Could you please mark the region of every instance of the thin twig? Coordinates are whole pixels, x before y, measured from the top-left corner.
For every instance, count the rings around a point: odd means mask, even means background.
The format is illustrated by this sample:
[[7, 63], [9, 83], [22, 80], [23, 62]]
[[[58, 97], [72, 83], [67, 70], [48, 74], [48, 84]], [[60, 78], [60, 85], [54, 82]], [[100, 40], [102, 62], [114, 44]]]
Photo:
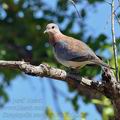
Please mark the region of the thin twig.
[[106, 1], [104, 1], [110, 5], [113, 3]]
[[[114, 13], [119, 25], [120, 25], [120, 21], [116, 13], [117, 11], [120, 7], [120, 0], [118, 0], [119, 5], [115, 8], [117, 9], [114, 9]], [[107, 1], [104, 2], [108, 3], [111, 7], [112, 5], [113, 4]]]
[[69, 0], [73, 5], [74, 6], [79, 18], [81, 19], [81, 16], [78, 10], [74, 1], [73, 0]]
[[117, 21], [120, 27], [120, 20], [116, 14], [117, 13], [114, 13]]
[[120, 0], [118, 0], [118, 5], [114, 11], [114, 14], [119, 25], [120, 25], [120, 21], [116, 13], [119, 8], [120, 8]]
[[115, 12], [119, 9], [120, 5], [118, 5], [114, 11]]
[[118, 58], [117, 53], [116, 41], [115, 36], [114, 23], [115, 14], [114, 13], [114, 0], [112, 0], [111, 9], [111, 26], [112, 36], [113, 44], [114, 58], [116, 71], [116, 80], [118, 81], [119, 77], [118, 64], [118, 60], [117, 62]]

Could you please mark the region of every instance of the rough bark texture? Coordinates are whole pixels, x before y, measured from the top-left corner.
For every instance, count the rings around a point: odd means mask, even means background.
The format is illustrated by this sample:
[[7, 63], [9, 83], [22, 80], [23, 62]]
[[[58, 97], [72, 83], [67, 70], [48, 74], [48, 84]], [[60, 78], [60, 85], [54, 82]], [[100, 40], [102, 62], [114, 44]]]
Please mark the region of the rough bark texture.
[[[67, 82], [70, 86], [76, 89], [81, 93], [85, 95], [90, 98], [99, 98], [99, 96], [104, 95], [110, 99], [114, 107], [115, 113], [115, 120], [120, 120], [120, 97], [119, 99], [120, 93], [120, 83], [116, 81], [115, 77], [114, 76], [113, 71], [105, 68], [103, 73], [102, 76], [102, 82], [95, 81], [79, 76], [75, 74], [71, 74], [66, 72], [66, 71], [56, 68], [52, 67], [47, 64], [40, 64], [39, 66], [35, 66], [28, 63], [29, 62], [19, 61], [8, 61], [0, 60], [0, 67], [4, 67], [9, 68], [18, 69], [23, 72], [30, 75], [35, 76], [46, 77], [53, 78], [53, 80], [59, 80]], [[51, 80], [50, 78], [49, 80]]]
[[113, 102], [113, 104], [115, 112], [115, 120], [120, 120], [120, 98], [119, 98], [112, 100]]

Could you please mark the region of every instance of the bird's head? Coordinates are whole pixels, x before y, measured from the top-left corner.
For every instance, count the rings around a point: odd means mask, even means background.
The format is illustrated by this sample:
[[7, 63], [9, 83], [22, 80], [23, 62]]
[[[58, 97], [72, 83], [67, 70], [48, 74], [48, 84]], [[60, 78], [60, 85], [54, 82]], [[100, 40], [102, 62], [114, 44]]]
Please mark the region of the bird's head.
[[46, 31], [45, 29], [44, 33], [47, 33], [51, 36], [56, 34], [57, 33], [61, 33], [59, 29], [58, 25], [55, 24], [55, 23], [51, 23], [46, 26]]

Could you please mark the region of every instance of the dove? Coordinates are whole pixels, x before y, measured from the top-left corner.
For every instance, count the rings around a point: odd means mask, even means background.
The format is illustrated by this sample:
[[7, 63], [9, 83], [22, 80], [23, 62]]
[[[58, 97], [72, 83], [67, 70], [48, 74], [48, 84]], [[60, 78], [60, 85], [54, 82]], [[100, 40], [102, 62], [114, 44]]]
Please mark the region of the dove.
[[52, 45], [53, 49], [54, 55], [58, 62], [67, 67], [75, 69], [80, 69], [85, 66], [91, 64], [95, 64], [99, 66], [104, 67], [111, 69], [113, 68], [111, 67], [105, 63], [98, 57], [97, 56], [89, 46], [85, 43], [79, 40], [72, 37], [67, 36], [62, 33], [61, 32], [57, 24], [53, 23], [49, 23], [46, 27], [46, 31], [45, 29], [44, 33], [48, 33], [49, 37], [49, 43]]

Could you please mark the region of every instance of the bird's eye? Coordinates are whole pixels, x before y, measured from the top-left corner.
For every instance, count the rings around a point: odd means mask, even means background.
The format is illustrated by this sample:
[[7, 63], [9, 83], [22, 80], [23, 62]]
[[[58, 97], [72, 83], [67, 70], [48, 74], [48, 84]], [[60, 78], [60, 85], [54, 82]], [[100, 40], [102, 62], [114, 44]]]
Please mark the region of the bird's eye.
[[52, 26], [52, 30], [53, 29], [56, 27]]

